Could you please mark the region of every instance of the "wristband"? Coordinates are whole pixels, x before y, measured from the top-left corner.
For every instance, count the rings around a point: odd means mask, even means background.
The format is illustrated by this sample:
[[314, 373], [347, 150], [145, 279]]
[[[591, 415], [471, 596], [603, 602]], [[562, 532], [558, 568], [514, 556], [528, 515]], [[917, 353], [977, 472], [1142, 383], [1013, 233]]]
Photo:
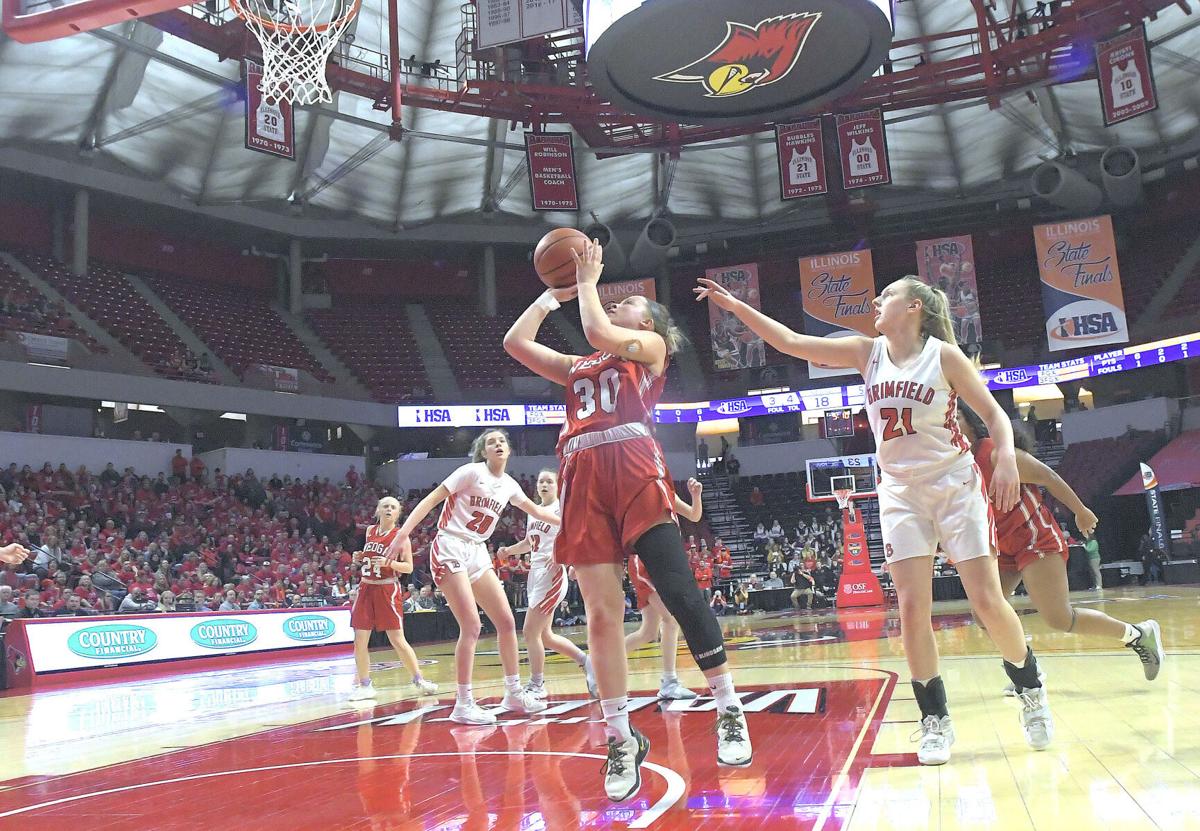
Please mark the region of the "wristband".
[[548, 313], [561, 308], [561, 304], [548, 289], [533, 302]]

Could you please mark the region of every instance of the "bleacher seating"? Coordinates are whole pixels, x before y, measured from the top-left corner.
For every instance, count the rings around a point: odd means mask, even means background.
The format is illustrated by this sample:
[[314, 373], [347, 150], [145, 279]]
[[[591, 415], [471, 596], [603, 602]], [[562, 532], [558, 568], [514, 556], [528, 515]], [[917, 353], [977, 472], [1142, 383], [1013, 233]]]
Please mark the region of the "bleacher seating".
[[[504, 336], [512, 322], [524, 308], [502, 310], [495, 318], [482, 315], [468, 304], [428, 303], [426, 310], [441, 343], [451, 360], [457, 381], [463, 389], [499, 389], [505, 387], [505, 379], [512, 377], [524, 377], [534, 375], [503, 352], [502, 345]], [[552, 323], [545, 323], [539, 332], [538, 341], [565, 354], [572, 354], [576, 351]]]
[[1150, 458], [1167, 441], [1161, 432], [1134, 431], [1126, 436], [1073, 443], [1068, 446], [1056, 472], [1074, 489], [1085, 504], [1094, 504], [1107, 497], [1137, 471], [1139, 462]]
[[230, 369], [240, 376], [254, 364], [266, 364], [299, 369], [326, 383], [336, 380], [313, 356], [287, 325], [270, 306], [270, 298], [243, 287], [229, 287], [192, 281], [182, 282], [168, 277], [144, 276], [144, 280], [167, 305], [176, 314], [197, 334]]
[[6, 262], [0, 261], [0, 331], [21, 332], [74, 339], [93, 352], [102, 352], [106, 351], [89, 335], [78, 327], [61, 306], [50, 302]]
[[46, 255], [22, 254], [22, 261], [157, 373], [166, 377], [185, 380], [213, 382], [212, 373], [185, 367], [183, 358], [188, 352], [187, 346], [144, 298], [131, 286], [118, 269], [94, 262], [85, 276], [76, 276], [64, 265]]
[[334, 308], [325, 310], [309, 310], [305, 317], [315, 332], [331, 350], [370, 391], [380, 402], [395, 402], [428, 396], [429, 385], [420, 352], [406, 320], [404, 306], [387, 304], [374, 301], [340, 302]]

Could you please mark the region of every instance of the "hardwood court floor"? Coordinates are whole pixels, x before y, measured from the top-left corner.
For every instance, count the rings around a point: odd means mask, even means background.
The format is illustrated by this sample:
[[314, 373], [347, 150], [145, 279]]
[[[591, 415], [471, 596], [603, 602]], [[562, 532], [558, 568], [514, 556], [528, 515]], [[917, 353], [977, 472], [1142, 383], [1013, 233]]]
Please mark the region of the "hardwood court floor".
[[[918, 720], [901, 653], [894, 611], [761, 615], [724, 621], [755, 744], [754, 762], [742, 770], [716, 767], [710, 701], [657, 705], [659, 654], [655, 645], [631, 655], [633, 723], [652, 740], [639, 797], [615, 807], [601, 795], [602, 733], [597, 704], [586, 700], [581, 674], [570, 662], [550, 658], [550, 708], [533, 719], [504, 715], [498, 728], [464, 728], [446, 721], [453, 694], [415, 699], [388, 653], [377, 653], [379, 697], [373, 704], [349, 703], [350, 658], [47, 691], [0, 698], [0, 828], [108, 829], [183, 828], [527, 829], [640, 828], [679, 829], [1200, 829], [1200, 588], [1171, 586], [1077, 594], [1074, 598], [1134, 623], [1153, 616], [1161, 622], [1169, 655], [1158, 681], [1146, 683], [1135, 655], [1117, 645], [1050, 632], [1035, 614], [1022, 617], [1045, 669], [1058, 734], [1051, 749], [1037, 754], [1023, 744], [1016, 703], [1000, 694], [1007, 680], [989, 643], [960, 603], [938, 604], [936, 626], [958, 739], [950, 765], [920, 768], [909, 738]], [[495, 704], [500, 673], [493, 642], [483, 642], [477, 667], [477, 696]], [[430, 677], [452, 690], [452, 644], [419, 647]], [[702, 678], [682, 653], [683, 679], [699, 690]]]

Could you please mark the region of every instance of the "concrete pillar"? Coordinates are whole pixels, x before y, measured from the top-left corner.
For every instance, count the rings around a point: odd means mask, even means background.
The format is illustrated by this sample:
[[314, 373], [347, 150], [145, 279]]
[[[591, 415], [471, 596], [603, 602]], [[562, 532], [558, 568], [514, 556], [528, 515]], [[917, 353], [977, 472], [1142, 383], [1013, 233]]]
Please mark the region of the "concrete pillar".
[[65, 207], [61, 200], [56, 200], [52, 210], [51, 218], [52, 246], [52, 256], [59, 263], [67, 263], [66, 246], [66, 231], [67, 223], [65, 213]]
[[294, 315], [302, 315], [302, 273], [303, 265], [301, 240], [293, 239], [289, 242], [288, 267], [289, 293], [289, 311]]
[[74, 195], [74, 229], [72, 246], [71, 271], [77, 276], [82, 276], [87, 272], [89, 220], [89, 192], [81, 188]]
[[496, 265], [494, 246], [490, 244], [484, 247], [483, 256], [482, 271], [480, 281], [480, 305], [484, 314], [490, 317], [496, 316], [497, 310]]

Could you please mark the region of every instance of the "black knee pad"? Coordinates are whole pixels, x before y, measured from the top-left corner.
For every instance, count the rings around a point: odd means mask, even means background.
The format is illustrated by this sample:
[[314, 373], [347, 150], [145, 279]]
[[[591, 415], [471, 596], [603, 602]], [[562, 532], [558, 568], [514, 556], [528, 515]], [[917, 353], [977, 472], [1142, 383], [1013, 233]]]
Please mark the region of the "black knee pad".
[[709, 608], [689, 566], [678, 527], [672, 523], [664, 523], [650, 529], [637, 540], [634, 547], [656, 590], [667, 609], [677, 622], [693, 657], [702, 671], [725, 664], [726, 658], [720, 626]]

